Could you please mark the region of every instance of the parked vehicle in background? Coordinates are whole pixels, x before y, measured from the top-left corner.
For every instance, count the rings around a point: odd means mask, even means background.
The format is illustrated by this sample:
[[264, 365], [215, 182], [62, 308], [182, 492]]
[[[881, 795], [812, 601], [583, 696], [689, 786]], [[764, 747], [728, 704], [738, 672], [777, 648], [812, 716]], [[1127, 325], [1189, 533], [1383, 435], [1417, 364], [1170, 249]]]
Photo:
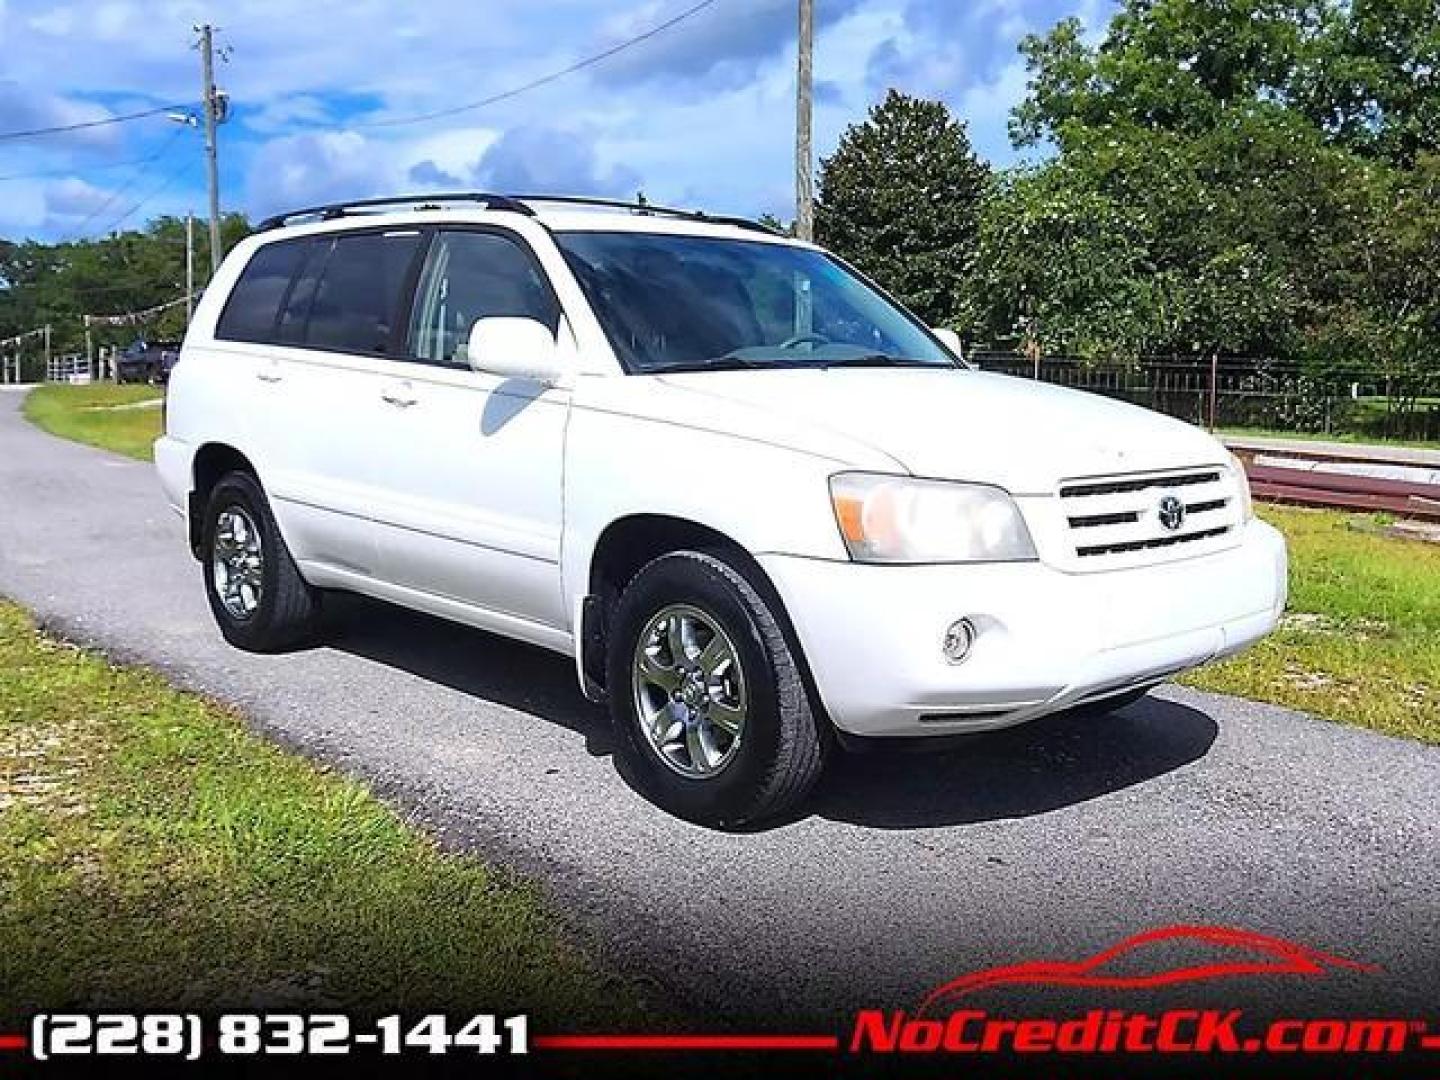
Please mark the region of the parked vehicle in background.
[[196, 310], [170, 390], [167, 430], [154, 449], [163, 489], [186, 520], [212, 610], [224, 637], [242, 649], [284, 649], [311, 635], [325, 589], [353, 590], [572, 655], [586, 695], [609, 703], [622, 752], [653, 799], [690, 818], [729, 826], [784, 812], [805, 797], [832, 747], [988, 731], [1080, 705], [1120, 706], [1177, 672], [1241, 650], [1273, 628], [1285, 601], [1286, 555], [1279, 533], [1254, 518], [1243, 467], [1204, 431], [1131, 405], [966, 368], [953, 335], [929, 329], [833, 255], [750, 223], [652, 207], [468, 194], [316, 208], [270, 222], [231, 253]]
[[167, 384], [176, 365], [179, 361], [181, 353], [179, 343], [161, 345], [156, 372], [156, 381], [161, 384]]
[[142, 339], [138, 339], [122, 350], [117, 357], [118, 371], [118, 381], [125, 383], [138, 383], [161, 384], [167, 382], [171, 371], [179, 359], [180, 349], [178, 343], [147, 342]]

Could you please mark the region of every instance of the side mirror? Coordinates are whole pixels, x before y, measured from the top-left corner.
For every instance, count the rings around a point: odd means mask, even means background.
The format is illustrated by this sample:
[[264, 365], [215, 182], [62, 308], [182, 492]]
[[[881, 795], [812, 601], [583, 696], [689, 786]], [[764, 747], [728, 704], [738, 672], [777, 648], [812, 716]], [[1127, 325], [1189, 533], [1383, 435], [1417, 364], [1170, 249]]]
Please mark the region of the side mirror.
[[963, 347], [959, 334], [948, 328], [932, 328], [932, 332], [955, 356], [963, 361]]
[[520, 317], [490, 317], [477, 320], [472, 327], [466, 349], [466, 357], [472, 370], [511, 378], [527, 379], [549, 385], [556, 383], [564, 372], [555, 334], [539, 321]]

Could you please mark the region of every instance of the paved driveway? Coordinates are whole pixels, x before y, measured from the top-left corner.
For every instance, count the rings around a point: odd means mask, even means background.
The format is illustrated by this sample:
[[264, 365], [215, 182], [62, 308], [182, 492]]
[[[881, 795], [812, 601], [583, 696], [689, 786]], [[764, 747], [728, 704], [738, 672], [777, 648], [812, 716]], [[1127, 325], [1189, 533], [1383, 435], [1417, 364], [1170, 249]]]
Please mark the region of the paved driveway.
[[290, 655], [260, 658], [228, 649], [212, 626], [178, 520], [164, 507], [149, 467], [51, 438], [24, 424], [17, 393], [0, 393], [0, 589], [67, 634], [240, 706], [269, 735], [365, 779], [449, 841], [537, 875], [614, 966], [655, 981], [657, 994], [710, 1025], [834, 1026], [859, 1005], [910, 1006], [930, 987], [971, 969], [1035, 958], [1078, 958], [1143, 928], [1178, 923], [1221, 923], [1279, 935], [1380, 965], [1382, 974], [1252, 980], [1180, 994], [1295, 1004], [1433, 1009], [1440, 958], [1440, 751], [1314, 720], [1285, 710], [1175, 688], [1109, 717], [1059, 718], [976, 741], [966, 752], [843, 760], [803, 816], [758, 833], [731, 835], [687, 825], [650, 807], [617, 775], [603, 718], [576, 693], [568, 663], [547, 653], [368, 602], [342, 602], [328, 645]]

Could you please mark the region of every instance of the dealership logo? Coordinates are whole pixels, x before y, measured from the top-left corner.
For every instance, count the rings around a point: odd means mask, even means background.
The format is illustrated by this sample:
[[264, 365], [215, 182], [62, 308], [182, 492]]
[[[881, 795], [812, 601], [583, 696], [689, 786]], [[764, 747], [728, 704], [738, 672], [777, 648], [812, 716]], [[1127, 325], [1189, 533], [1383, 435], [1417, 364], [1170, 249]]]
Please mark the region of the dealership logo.
[[[1440, 1050], [1440, 1040], [1425, 1020], [1413, 1018], [1282, 1018], [1249, 1022], [1241, 1009], [1168, 1008], [1157, 1012], [1119, 1008], [1112, 1003], [1073, 1015], [1001, 1015], [990, 1012], [978, 998], [982, 992], [1005, 986], [1142, 990], [1250, 976], [1322, 977], [1336, 970], [1375, 974], [1377, 967], [1270, 936], [1227, 927], [1173, 926], [1140, 933], [1082, 960], [1030, 962], [983, 969], [951, 980], [928, 993], [912, 1011], [867, 1009], [858, 1014], [847, 1045], [851, 1053], [1046, 1054], [1403, 1054], [1413, 1050]], [[1216, 954], [1209, 962], [1170, 966], [1147, 963], [1157, 951], [1178, 946], [1204, 945]]]
[[1159, 501], [1157, 509], [1158, 518], [1162, 527], [1170, 531], [1178, 530], [1184, 522], [1186, 517], [1186, 507], [1182, 500], [1174, 495], [1165, 495]]
[[[776, 1034], [665, 1033], [541, 1034], [530, 1041], [537, 1052], [742, 1052], [877, 1055], [1039, 1056], [1092, 1058], [1096, 1055], [1220, 1055], [1235, 1059], [1250, 1055], [1318, 1056], [1440, 1054], [1440, 1026], [1418, 1016], [1251, 1016], [1238, 1007], [1167, 1007], [1155, 1011], [1123, 1005], [1124, 992], [1257, 977], [1323, 978], [1340, 972], [1349, 977], [1379, 973], [1375, 966], [1268, 935], [1229, 927], [1182, 925], [1140, 932], [1083, 959], [1024, 962], [982, 969], [952, 979], [926, 994], [913, 1008], [864, 1008], [856, 1013], [847, 1033], [819, 1032]], [[985, 993], [1003, 987], [1026, 989], [1079, 988], [1104, 992], [1107, 999], [1077, 1012], [1040, 1007], [1019, 1013], [994, 1008]], [[1176, 950], [1192, 950], [1205, 948], [1205, 960], [1176, 964]]]

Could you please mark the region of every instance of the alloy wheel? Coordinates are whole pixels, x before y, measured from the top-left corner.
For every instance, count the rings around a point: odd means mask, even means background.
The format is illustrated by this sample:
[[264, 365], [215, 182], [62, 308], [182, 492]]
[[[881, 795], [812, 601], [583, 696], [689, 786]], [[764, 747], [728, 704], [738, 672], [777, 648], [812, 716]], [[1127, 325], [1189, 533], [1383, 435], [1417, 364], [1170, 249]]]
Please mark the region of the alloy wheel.
[[639, 636], [632, 664], [635, 715], [649, 743], [666, 765], [688, 779], [706, 779], [722, 771], [733, 759], [741, 743], [749, 707], [747, 690], [737, 648], [716, 620], [693, 605], [677, 604], [665, 607], [650, 619]]
[[250, 618], [259, 606], [263, 587], [263, 552], [260, 532], [253, 519], [245, 509], [236, 504], [225, 508], [217, 517], [212, 548], [212, 577], [216, 593], [227, 613], [235, 619], [244, 620]]

